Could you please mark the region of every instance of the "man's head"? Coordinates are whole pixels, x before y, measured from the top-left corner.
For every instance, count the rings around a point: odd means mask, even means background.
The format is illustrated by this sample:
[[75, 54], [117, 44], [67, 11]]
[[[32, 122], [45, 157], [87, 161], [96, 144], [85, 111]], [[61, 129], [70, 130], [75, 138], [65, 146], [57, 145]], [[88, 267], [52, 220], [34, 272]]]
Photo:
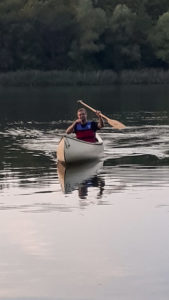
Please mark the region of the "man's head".
[[80, 108], [79, 110], [78, 108], [77, 115], [78, 119], [80, 119], [82, 123], [85, 123], [87, 120], [87, 113], [85, 109], [84, 108]]

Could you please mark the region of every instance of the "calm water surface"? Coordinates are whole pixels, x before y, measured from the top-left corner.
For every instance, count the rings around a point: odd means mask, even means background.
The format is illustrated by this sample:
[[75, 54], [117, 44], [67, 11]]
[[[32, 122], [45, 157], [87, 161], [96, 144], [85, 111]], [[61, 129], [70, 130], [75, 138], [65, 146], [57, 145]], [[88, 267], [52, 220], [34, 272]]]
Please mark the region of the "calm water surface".
[[[129, 87], [108, 87], [102, 88], [94, 87], [43, 89], [0, 89], [1, 110], [0, 115], [0, 239], [0, 299], [15, 299], [98, 300], [147, 300], [156, 299], [165, 300], [169, 299], [169, 144], [169, 86], [133, 86]], [[104, 158], [100, 162], [65, 168], [56, 163], [56, 150], [60, 136], [76, 117], [75, 112], [78, 107], [75, 100], [84, 99], [92, 106], [101, 110], [105, 114], [126, 124], [127, 128], [123, 131], [114, 130], [106, 125], [100, 133], [104, 141]], [[94, 114], [89, 114], [89, 118], [95, 118]]]

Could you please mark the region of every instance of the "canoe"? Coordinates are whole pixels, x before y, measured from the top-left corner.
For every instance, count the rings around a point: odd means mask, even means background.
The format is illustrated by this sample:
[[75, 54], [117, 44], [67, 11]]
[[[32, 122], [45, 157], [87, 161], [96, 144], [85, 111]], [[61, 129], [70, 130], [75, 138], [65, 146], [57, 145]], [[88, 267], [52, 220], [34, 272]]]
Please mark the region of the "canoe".
[[[96, 178], [98, 173], [99, 173], [103, 166], [103, 161], [89, 161], [91, 162], [86, 162], [79, 164], [75, 164], [63, 165], [62, 163], [58, 162], [57, 166], [57, 170], [59, 181], [61, 186], [62, 192], [66, 194], [70, 193], [74, 190], [79, 189], [79, 188], [83, 183], [83, 185], [87, 185], [90, 180], [90, 187], [92, 184], [92, 180], [94, 177], [94, 183], [96, 187], [97, 185]], [[97, 181], [100, 183], [99, 178]]]
[[104, 147], [103, 146], [103, 142], [100, 136], [96, 133], [97, 142], [95, 143], [86, 142], [70, 136], [68, 135], [64, 135], [61, 139], [58, 145], [57, 152], [57, 160], [61, 162], [67, 164], [86, 161], [95, 160], [100, 158], [103, 154]]

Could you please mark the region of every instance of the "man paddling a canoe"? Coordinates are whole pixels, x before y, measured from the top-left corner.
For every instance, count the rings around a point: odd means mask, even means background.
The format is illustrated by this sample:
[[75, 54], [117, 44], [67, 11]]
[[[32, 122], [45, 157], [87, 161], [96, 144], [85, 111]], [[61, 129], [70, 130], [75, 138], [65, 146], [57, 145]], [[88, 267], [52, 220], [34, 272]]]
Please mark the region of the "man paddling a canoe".
[[81, 140], [93, 143], [97, 142], [96, 135], [96, 131], [101, 129], [104, 125], [103, 120], [101, 116], [101, 112], [100, 111], [96, 111], [96, 115], [97, 115], [99, 119], [98, 122], [90, 121], [87, 120], [87, 113], [85, 109], [84, 108], [80, 108], [79, 110], [78, 108], [77, 115], [78, 119], [77, 120], [73, 122], [73, 124], [68, 127], [66, 131], [67, 134], [74, 133], [76, 134], [76, 138]]

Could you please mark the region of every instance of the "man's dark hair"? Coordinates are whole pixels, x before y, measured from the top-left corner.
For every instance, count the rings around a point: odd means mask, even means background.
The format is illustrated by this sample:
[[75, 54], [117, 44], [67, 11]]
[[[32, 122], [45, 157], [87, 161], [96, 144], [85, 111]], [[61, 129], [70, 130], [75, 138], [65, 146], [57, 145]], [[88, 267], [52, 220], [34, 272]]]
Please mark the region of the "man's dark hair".
[[79, 108], [77, 111], [77, 113], [83, 111], [85, 111], [86, 114], [87, 112], [85, 108]]

